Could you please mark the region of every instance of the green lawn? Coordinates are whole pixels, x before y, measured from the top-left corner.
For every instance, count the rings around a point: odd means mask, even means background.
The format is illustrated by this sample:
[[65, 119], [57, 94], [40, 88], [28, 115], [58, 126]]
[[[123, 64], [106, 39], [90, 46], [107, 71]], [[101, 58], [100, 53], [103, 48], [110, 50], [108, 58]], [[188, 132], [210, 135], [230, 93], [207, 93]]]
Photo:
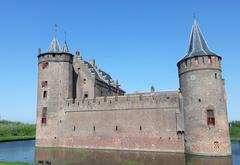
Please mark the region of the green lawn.
[[21, 163], [15, 162], [17, 163], [4, 162], [0, 162], [0, 165], [30, 165], [32, 164], [25, 163]]
[[230, 127], [230, 134], [231, 138], [240, 138], [240, 127]]

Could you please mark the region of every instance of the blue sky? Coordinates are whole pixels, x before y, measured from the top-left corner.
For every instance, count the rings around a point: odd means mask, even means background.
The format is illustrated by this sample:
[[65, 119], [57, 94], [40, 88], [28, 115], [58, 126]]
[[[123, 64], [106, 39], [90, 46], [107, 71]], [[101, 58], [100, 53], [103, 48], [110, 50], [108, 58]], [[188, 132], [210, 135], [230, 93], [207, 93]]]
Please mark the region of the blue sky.
[[43, 52], [47, 50], [54, 34], [54, 24], [58, 24], [58, 29], [57, 36], [62, 44], [64, 41], [64, 31], [67, 31], [67, 40], [72, 54], [79, 48], [84, 59], [88, 60], [94, 58], [98, 66], [112, 75], [113, 79], [118, 79], [122, 86], [127, 92], [144, 91], [149, 91], [151, 84], [155, 86], [156, 90], [176, 90], [179, 86], [176, 63], [184, 56], [187, 50], [189, 37], [193, 20], [193, 13], [195, 10], [199, 24], [211, 50], [217, 53], [223, 57], [223, 75], [226, 80], [226, 87], [228, 94], [228, 112], [230, 120], [240, 120], [240, 59], [239, 55], [240, 39], [240, 2], [237, 0], [181, 0], [169, 0], [165, 1], [155, 0], [90, 0], [86, 1], [78, 0], [40, 0], [42, 1], [26, 0], [22, 1], [16, 0], [6, 0], [0, 2], [0, 48], [1, 52], [0, 69], [1, 80], [0, 87], [0, 101], [1, 105], [0, 110], [0, 115], [2, 119], [16, 120], [31, 123], [35, 123], [36, 109], [37, 81], [37, 49], [41, 48]]

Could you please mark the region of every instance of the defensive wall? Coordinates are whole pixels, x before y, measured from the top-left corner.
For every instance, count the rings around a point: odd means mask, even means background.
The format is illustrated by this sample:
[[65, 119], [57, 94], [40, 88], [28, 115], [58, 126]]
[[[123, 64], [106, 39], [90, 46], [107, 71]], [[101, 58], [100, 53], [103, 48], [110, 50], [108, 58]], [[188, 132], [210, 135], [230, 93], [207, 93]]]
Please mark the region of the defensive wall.
[[65, 104], [64, 113], [59, 117], [58, 128], [58, 136], [52, 141], [48, 142], [52, 144], [47, 144], [48, 139], [42, 141], [45, 144], [41, 144], [41, 140], [36, 143], [41, 146], [52, 146], [78, 148], [112, 149], [117, 150], [157, 151], [166, 152], [184, 152], [184, 139], [182, 135], [183, 131], [183, 116], [179, 107], [180, 103], [178, 90], [172, 92], [147, 93], [139, 94], [134, 94], [122, 96], [100, 97], [93, 99], [67, 99]]

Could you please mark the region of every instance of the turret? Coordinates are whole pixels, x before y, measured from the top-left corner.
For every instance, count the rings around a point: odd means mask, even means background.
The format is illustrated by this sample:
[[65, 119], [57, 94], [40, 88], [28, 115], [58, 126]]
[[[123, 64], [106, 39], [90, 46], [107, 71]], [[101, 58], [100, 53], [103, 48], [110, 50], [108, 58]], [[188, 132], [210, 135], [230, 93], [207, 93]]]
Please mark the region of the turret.
[[36, 145], [47, 146], [54, 146], [57, 140], [57, 130], [58, 124], [64, 114], [64, 100], [68, 98], [72, 98], [72, 76], [73, 68], [72, 64], [73, 60], [73, 55], [68, 53], [68, 49], [66, 41], [63, 50], [62, 50], [58, 41], [56, 37], [54, 37], [46, 53], [41, 53], [39, 50], [38, 61], [38, 87], [37, 120], [37, 126]]
[[226, 97], [224, 85], [224, 81], [222, 77], [221, 62], [221, 57], [210, 50], [201, 32], [196, 20], [195, 19], [192, 29], [188, 51], [184, 58], [179, 61], [177, 65], [178, 66], [180, 85], [180, 91], [183, 98], [185, 141], [185, 147], [186, 153], [193, 154], [217, 156], [224, 156], [231, 155], [231, 147], [230, 143], [228, 122], [227, 115]]

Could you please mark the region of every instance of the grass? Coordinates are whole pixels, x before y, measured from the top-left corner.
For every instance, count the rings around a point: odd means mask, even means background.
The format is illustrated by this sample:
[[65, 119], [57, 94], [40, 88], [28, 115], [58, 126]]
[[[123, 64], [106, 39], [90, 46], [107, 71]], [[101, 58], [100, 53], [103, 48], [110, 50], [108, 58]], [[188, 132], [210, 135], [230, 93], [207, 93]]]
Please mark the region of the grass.
[[229, 129], [230, 127], [230, 137], [233, 139], [240, 139], [240, 121], [233, 121], [229, 123], [229, 127], [230, 125]]
[[0, 165], [32, 165], [28, 163], [24, 163], [14, 162], [15, 163], [8, 162], [0, 162]]
[[231, 138], [240, 138], [240, 127], [230, 127], [230, 134]]

